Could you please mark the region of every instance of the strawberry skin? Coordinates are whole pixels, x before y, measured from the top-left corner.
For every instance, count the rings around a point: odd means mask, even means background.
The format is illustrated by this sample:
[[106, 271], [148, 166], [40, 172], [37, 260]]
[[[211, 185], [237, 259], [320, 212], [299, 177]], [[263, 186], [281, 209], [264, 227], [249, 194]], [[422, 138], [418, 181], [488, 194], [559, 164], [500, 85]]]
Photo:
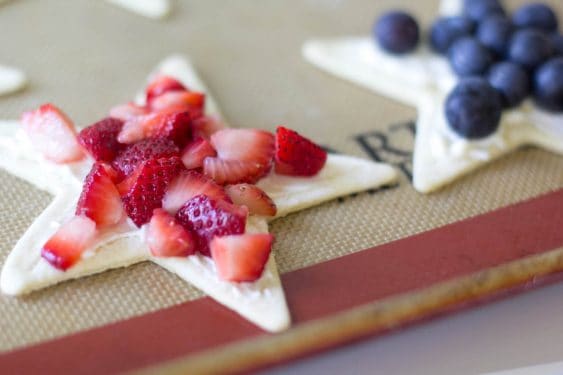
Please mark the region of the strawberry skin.
[[95, 163], [84, 181], [83, 189], [77, 205], [76, 215], [83, 215], [93, 220], [99, 228], [110, 226], [119, 222], [124, 214], [121, 198], [117, 189], [111, 178], [112, 172], [110, 166], [99, 163]]
[[172, 77], [165, 75], [156, 75], [147, 86], [145, 90], [146, 94], [146, 101], [149, 107], [153, 99], [168, 92], [179, 91], [186, 90], [186, 87], [180, 82]]
[[277, 211], [276, 205], [273, 201], [263, 190], [252, 184], [242, 183], [243, 184], [229, 185], [225, 187], [226, 194], [227, 194], [235, 205], [243, 205], [247, 207], [250, 215], [275, 216]]
[[179, 157], [173, 156], [155, 159], [151, 159], [143, 162], [138, 166], [138, 169], [130, 178], [123, 182], [127, 184], [126, 189], [121, 186], [118, 189], [123, 192], [122, 199], [125, 211], [135, 224], [139, 227], [146, 223], [150, 220], [153, 210], [162, 207], [162, 200], [166, 190], [171, 181], [184, 169]]
[[197, 138], [187, 145], [182, 152], [181, 157], [185, 167], [188, 169], [198, 169], [203, 167], [203, 162], [206, 157], [212, 157], [216, 156], [216, 152], [210, 142], [203, 138]]
[[205, 195], [197, 195], [186, 202], [178, 211], [176, 215], [176, 220], [188, 230], [192, 231], [196, 235], [198, 251], [204, 255], [209, 256], [209, 242], [216, 236], [221, 236], [244, 233], [248, 212], [245, 207], [236, 206], [223, 200], [215, 200]]
[[183, 257], [195, 254], [196, 246], [196, 241], [194, 236], [191, 232], [186, 230], [182, 225], [178, 224], [174, 218], [165, 211], [161, 209], [155, 209], [148, 225], [146, 240], [152, 255], [160, 257]]
[[63, 271], [74, 265], [80, 258], [82, 254], [91, 243], [95, 237], [96, 231], [96, 225], [94, 221], [84, 216], [74, 216], [71, 220], [62, 225], [57, 231], [43, 246], [41, 252], [41, 256], [54, 267]]
[[275, 172], [279, 174], [294, 176], [314, 176], [321, 170], [326, 162], [327, 154], [321, 147], [294, 131], [281, 126], [277, 128], [275, 142]]
[[120, 180], [134, 172], [141, 163], [145, 161], [164, 157], [179, 156], [179, 149], [172, 141], [166, 138], [149, 138], [128, 146], [119, 153], [118, 154], [112, 164], [112, 167], [118, 172]]
[[230, 202], [229, 198], [222, 187], [216, 184], [214, 181], [198, 172], [191, 170], [193, 171], [184, 171], [170, 183], [164, 196], [162, 205], [165, 210], [174, 215], [188, 200], [197, 195], [204, 194], [214, 200], [224, 200]]
[[47, 159], [56, 163], [68, 163], [80, 160], [85, 156], [84, 151], [77, 140], [75, 127], [72, 121], [58, 108], [51, 104], [45, 104], [33, 111], [29, 111], [22, 114], [21, 119], [22, 126], [34, 147]]
[[112, 162], [119, 151], [124, 148], [124, 145], [118, 142], [117, 137], [123, 126], [123, 121], [115, 118], [108, 117], [80, 131], [78, 135], [78, 141], [90, 154], [96, 161]]
[[224, 280], [234, 282], [252, 282], [260, 278], [270, 255], [274, 238], [271, 234], [244, 234], [242, 235], [231, 235], [220, 237], [215, 237], [210, 244], [211, 255], [216, 265], [219, 277]]

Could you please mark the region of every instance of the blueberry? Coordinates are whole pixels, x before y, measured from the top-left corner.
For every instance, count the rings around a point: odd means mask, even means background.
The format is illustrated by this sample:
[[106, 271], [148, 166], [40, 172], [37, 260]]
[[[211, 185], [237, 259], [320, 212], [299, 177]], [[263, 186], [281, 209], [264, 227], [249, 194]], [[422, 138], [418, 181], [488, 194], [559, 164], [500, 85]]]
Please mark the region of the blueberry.
[[477, 139], [486, 137], [494, 133], [499, 125], [502, 110], [500, 97], [496, 90], [484, 79], [480, 77], [470, 77], [461, 79], [451, 93], [447, 96], [445, 107], [445, 115], [451, 129], [459, 135], [465, 138], [472, 139]]
[[537, 104], [541, 107], [551, 111], [559, 112], [563, 111], [563, 57], [557, 57], [548, 61], [537, 70], [534, 77], [534, 97]]
[[453, 43], [448, 52], [450, 64], [454, 71], [460, 76], [479, 75], [485, 73], [493, 60], [491, 52], [472, 37], [464, 37]]
[[525, 4], [513, 13], [512, 20], [513, 24], [518, 28], [532, 28], [548, 32], [556, 31], [558, 27], [558, 21], [555, 13], [549, 6], [539, 3]]
[[415, 49], [419, 41], [419, 27], [415, 19], [407, 13], [400, 11], [391, 11], [379, 18], [375, 25], [374, 30], [376, 39], [384, 50], [394, 54], [402, 54], [410, 52]]
[[534, 29], [524, 29], [516, 32], [512, 37], [509, 45], [508, 56], [510, 60], [521, 65], [529, 70], [533, 70], [540, 65], [552, 55], [552, 47], [550, 39], [542, 32]]
[[471, 35], [474, 30], [474, 22], [468, 18], [463, 16], [454, 16], [452, 17], [443, 17], [436, 20], [433, 24], [430, 31], [430, 43], [432, 48], [437, 52], [445, 54], [453, 42], [462, 37]]
[[551, 36], [551, 42], [553, 50], [553, 54], [556, 56], [563, 56], [563, 34], [558, 34], [556, 33]]
[[478, 22], [482, 20], [491, 15], [505, 15], [505, 12], [499, 0], [465, 0], [463, 9], [465, 15], [469, 17], [472, 21]]
[[488, 80], [491, 86], [497, 90], [501, 97], [502, 103], [505, 108], [514, 107], [518, 105], [527, 97], [530, 92], [530, 80], [526, 70], [517, 64], [510, 62], [501, 62], [492, 66], [488, 75]]
[[494, 15], [487, 18], [479, 24], [477, 32], [477, 38], [481, 43], [483, 45], [495, 53], [499, 57], [505, 56], [512, 33], [512, 24], [505, 16]]

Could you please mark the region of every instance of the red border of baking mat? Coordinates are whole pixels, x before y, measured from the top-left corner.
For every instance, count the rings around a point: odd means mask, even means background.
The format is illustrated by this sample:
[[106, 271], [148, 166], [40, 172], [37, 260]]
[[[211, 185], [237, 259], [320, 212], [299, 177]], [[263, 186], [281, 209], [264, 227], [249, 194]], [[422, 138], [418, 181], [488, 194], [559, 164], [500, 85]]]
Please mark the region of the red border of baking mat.
[[[563, 188], [539, 197], [419, 234], [285, 274], [282, 278], [294, 324], [296, 325], [391, 296], [416, 290], [528, 256], [543, 253], [563, 246]], [[173, 307], [6, 353], [0, 354], [0, 369], [2, 373], [26, 373], [59, 374], [68, 372], [86, 374], [112, 373], [136, 369], [230, 343], [266, 334], [234, 313], [207, 297]]]

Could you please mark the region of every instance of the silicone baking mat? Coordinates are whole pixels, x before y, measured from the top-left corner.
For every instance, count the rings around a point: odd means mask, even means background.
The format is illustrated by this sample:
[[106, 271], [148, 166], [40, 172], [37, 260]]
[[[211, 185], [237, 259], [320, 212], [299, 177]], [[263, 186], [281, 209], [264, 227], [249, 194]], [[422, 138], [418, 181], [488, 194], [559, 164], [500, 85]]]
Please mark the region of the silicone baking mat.
[[[463, 306], [510, 291], [525, 289], [554, 279], [548, 276], [563, 268], [563, 158], [534, 148], [524, 148], [429, 196], [414, 192], [410, 180], [415, 111], [318, 71], [300, 57], [301, 44], [309, 38], [368, 34], [376, 14], [391, 7], [408, 8], [425, 26], [434, 18], [438, 2], [305, 0], [301, 1], [175, 1], [170, 19], [158, 22], [143, 18], [100, 1], [42, 1], [16, 0], [0, 6], [2, 62], [25, 69], [32, 83], [25, 92], [0, 99], [0, 118], [17, 118], [21, 111], [47, 101], [59, 104], [83, 127], [102, 117], [113, 104], [129, 100], [151, 70], [164, 57], [178, 52], [189, 56], [233, 126], [273, 129], [281, 122], [308, 135], [334, 151], [392, 163], [402, 172], [398, 185], [329, 203], [276, 221], [271, 228], [277, 239], [275, 251], [295, 326], [281, 335], [268, 335], [207, 298], [181, 280], [152, 264], [144, 263], [48, 288], [23, 298], [0, 296], [0, 369], [4, 372], [79, 372], [106, 373], [138, 369], [176, 359], [166, 367], [169, 371], [240, 369], [254, 368], [296, 357]], [[7, 174], [0, 171], [0, 263], [21, 235], [51, 197]]]

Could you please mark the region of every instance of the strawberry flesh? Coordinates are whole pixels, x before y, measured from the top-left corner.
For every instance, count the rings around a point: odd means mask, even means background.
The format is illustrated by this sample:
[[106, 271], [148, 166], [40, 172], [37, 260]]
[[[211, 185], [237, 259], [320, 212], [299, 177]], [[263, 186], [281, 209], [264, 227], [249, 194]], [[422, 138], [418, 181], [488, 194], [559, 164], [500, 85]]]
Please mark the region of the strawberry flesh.
[[216, 152], [210, 142], [203, 138], [197, 138], [187, 145], [182, 152], [181, 157], [185, 167], [188, 169], [199, 169], [203, 167], [203, 162], [206, 157], [212, 157], [216, 156]]
[[139, 165], [137, 170], [127, 181], [127, 187], [120, 186], [119, 190], [123, 192], [122, 199], [125, 211], [135, 224], [139, 227], [149, 221], [154, 210], [162, 207], [162, 200], [166, 190], [171, 181], [184, 169], [179, 156], [172, 156], [146, 160]]
[[177, 222], [174, 218], [165, 211], [161, 209], [155, 209], [147, 228], [147, 236], [146, 240], [152, 255], [160, 257], [184, 257], [194, 254], [196, 249], [196, 241], [194, 235]]
[[154, 78], [151, 81], [147, 86], [145, 90], [146, 94], [146, 102], [150, 105], [153, 99], [167, 92], [186, 90], [186, 87], [180, 82], [174, 78], [166, 75], [159, 75]]
[[234, 204], [247, 206], [250, 215], [274, 216], [276, 215], [277, 209], [275, 204], [271, 198], [260, 188], [252, 184], [242, 183], [243, 184], [230, 185], [226, 186], [225, 190], [227, 194], [231, 199]]
[[199, 118], [203, 116], [205, 104], [205, 95], [199, 92], [185, 91], [174, 91], [170, 92], [167, 92], [153, 99], [150, 104], [151, 110], [155, 112], [181, 112], [188, 111], [192, 116], [192, 118]]
[[179, 156], [179, 149], [171, 140], [164, 138], [149, 138], [128, 146], [119, 153], [118, 154], [112, 164], [112, 166], [118, 173], [120, 181], [135, 171], [141, 163], [148, 160], [166, 157]]
[[248, 211], [245, 207], [240, 207], [227, 202], [223, 200], [215, 200], [205, 195], [197, 195], [186, 202], [178, 211], [176, 215], [176, 220], [188, 230], [192, 231], [196, 235], [198, 251], [204, 255], [209, 256], [209, 242], [216, 236], [221, 236], [244, 233]]
[[112, 162], [119, 151], [124, 148], [124, 145], [118, 142], [117, 137], [123, 126], [123, 121], [115, 118], [108, 117], [82, 130], [78, 135], [78, 141], [90, 154], [96, 161]]
[[226, 160], [215, 157], [206, 157], [204, 160], [203, 170], [204, 174], [211, 178], [218, 184], [234, 184], [243, 182], [254, 183], [258, 181], [261, 177], [267, 173], [266, 167], [258, 163], [248, 161], [230, 160]]
[[92, 242], [96, 233], [96, 225], [94, 221], [84, 216], [74, 216], [71, 220], [62, 225], [57, 231], [43, 246], [41, 250], [41, 256], [54, 267], [60, 270], [66, 270], [75, 264], [80, 258], [82, 254]]
[[234, 282], [251, 282], [260, 278], [270, 255], [274, 238], [271, 234], [253, 234], [231, 235], [220, 237], [215, 237], [210, 244], [210, 249], [212, 257], [215, 262], [219, 277], [224, 280]]
[[221, 120], [215, 116], [208, 115], [204, 115], [198, 118], [195, 118], [192, 124], [192, 133], [194, 138], [200, 137], [208, 139], [216, 132], [225, 128], [225, 126]]
[[118, 119], [125, 122], [139, 116], [145, 115], [149, 113], [148, 109], [144, 106], [140, 106], [134, 103], [130, 102], [125, 104], [118, 105], [110, 109], [109, 113], [110, 117]]
[[275, 172], [279, 174], [294, 176], [314, 176], [321, 170], [326, 162], [327, 154], [321, 147], [294, 131], [281, 126], [277, 128], [275, 141]]

